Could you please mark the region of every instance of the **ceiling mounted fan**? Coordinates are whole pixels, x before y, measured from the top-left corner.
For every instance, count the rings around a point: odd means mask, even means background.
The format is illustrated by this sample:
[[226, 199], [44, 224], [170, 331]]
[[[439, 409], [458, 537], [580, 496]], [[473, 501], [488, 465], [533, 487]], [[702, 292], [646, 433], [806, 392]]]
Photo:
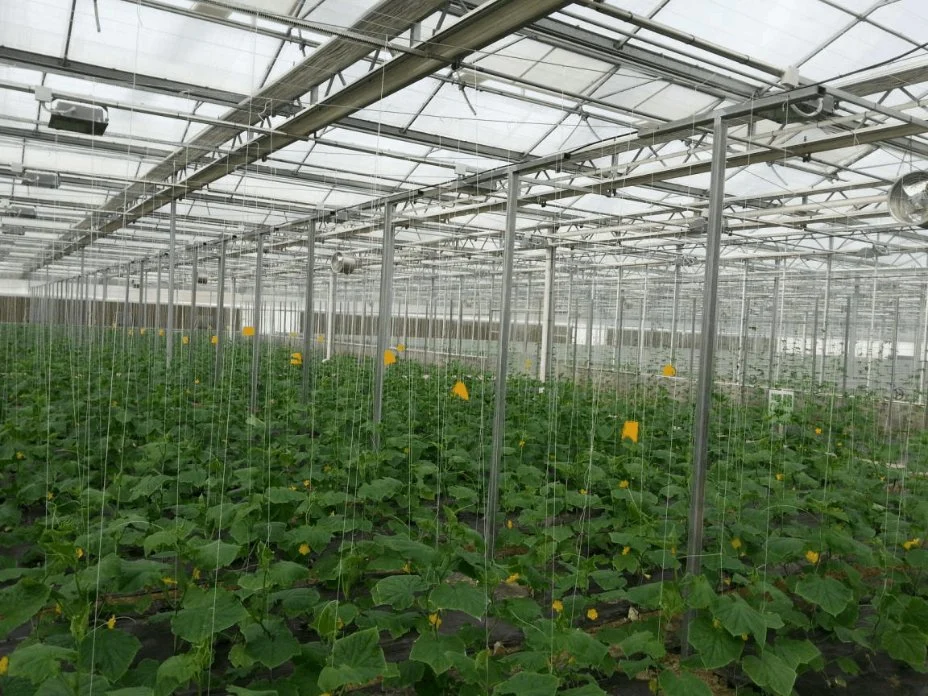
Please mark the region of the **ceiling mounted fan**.
[[891, 187], [887, 198], [889, 210], [893, 218], [902, 223], [928, 229], [928, 172], [914, 171], [900, 177]]

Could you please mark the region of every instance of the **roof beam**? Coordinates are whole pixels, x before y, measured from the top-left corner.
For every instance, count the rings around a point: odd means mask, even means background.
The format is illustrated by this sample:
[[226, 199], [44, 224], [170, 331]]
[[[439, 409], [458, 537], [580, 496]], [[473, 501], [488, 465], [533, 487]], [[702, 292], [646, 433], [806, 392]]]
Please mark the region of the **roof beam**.
[[[292, 136], [259, 136], [236, 151], [211, 162], [186, 178], [182, 183], [186, 190], [196, 190], [297, 140], [335, 123], [341, 118], [382, 99], [428, 75], [513, 32], [533, 21], [568, 4], [569, 0], [538, 0], [528, 3], [518, 0], [491, 0], [419, 46], [428, 56], [404, 54], [372, 71], [283, 124], [279, 129]], [[107, 205], [104, 211], [115, 214], [96, 233], [82, 235], [55, 254], [42, 259], [28, 269], [27, 273], [36, 271], [44, 265], [83, 247], [94, 237], [108, 234], [154, 211], [183, 194], [175, 185], [158, 192], [133, 206], [119, 209]]]

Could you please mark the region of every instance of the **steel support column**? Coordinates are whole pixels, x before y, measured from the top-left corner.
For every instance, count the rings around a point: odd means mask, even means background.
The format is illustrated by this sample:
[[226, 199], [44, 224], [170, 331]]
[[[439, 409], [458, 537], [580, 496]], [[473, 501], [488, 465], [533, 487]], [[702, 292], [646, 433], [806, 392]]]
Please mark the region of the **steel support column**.
[[224, 341], [223, 338], [225, 314], [225, 279], [227, 242], [224, 240], [220, 242], [220, 254], [218, 270], [217, 287], [217, 301], [215, 325], [216, 336], [214, 375], [214, 382], [217, 383], [221, 380], [222, 374], [222, 354]]
[[676, 366], [677, 336], [679, 311], [678, 306], [682, 281], [681, 268], [681, 263], [679, 259], [675, 264], [674, 271], [674, 279], [672, 300], [670, 342], [670, 364]]
[[550, 376], [553, 353], [553, 342], [555, 311], [554, 287], [556, 246], [549, 246], [546, 250], [546, 254], [542, 311], [541, 342], [538, 377], [541, 382], [547, 382]]
[[780, 268], [781, 262], [778, 258], [775, 262], [774, 278], [771, 304], [771, 322], [768, 346], [769, 353], [767, 374], [768, 388], [773, 388], [775, 383], [774, 366], [775, 358], [777, 350], [779, 309], [780, 279]]
[[331, 359], [333, 355], [334, 349], [335, 316], [336, 290], [336, 285], [337, 277], [335, 272], [331, 271], [329, 275], [329, 284], [326, 313], [325, 358], [327, 360]]
[[254, 286], [254, 301], [252, 322], [253, 326], [252, 348], [250, 404], [252, 412], [256, 410], [258, 405], [258, 385], [261, 355], [262, 311], [263, 254], [264, 246], [264, 236], [259, 234], [255, 239], [256, 251]]
[[170, 205], [170, 217], [168, 263], [168, 288], [166, 330], [166, 351], [165, 355], [167, 368], [170, 369], [173, 357], [175, 310], [175, 287], [176, 221], [176, 199], [172, 199]]
[[379, 447], [379, 436], [378, 429], [382, 419], [383, 395], [385, 364], [385, 355], [388, 345], [392, 320], [394, 257], [394, 243], [395, 239], [393, 223], [394, 204], [388, 204], [384, 210], [382, 254], [379, 295], [379, 315], [377, 323], [377, 338], [374, 363], [373, 418], [375, 447]]
[[302, 353], [303, 361], [301, 387], [301, 396], [304, 403], [308, 402], [310, 381], [309, 376], [311, 362], [310, 358], [313, 345], [314, 323], [314, 296], [315, 234], [317, 224], [313, 221], [307, 225], [307, 254], [303, 317], [303, 330]]
[[[700, 575], [703, 547], [703, 535], [706, 475], [708, 468], [708, 451], [714, 369], [714, 357], [718, 295], [718, 283], [726, 162], [727, 125], [720, 115], [715, 117], [713, 124], [712, 164], [708, 218], [702, 330], [702, 339], [694, 421], [693, 462], [693, 473], [689, 508], [686, 571], [689, 576]], [[689, 654], [689, 629], [692, 616], [691, 611], [685, 618], [682, 645], [683, 655]]]
[[520, 181], [517, 173], [511, 171], [508, 176], [508, 197], [505, 234], [503, 242], [503, 259], [501, 303], [495, 393], [495, 399], [491, 457], [489, 467], [484, 535], [486, 542], [486, 558], [491, 559], [495, 556], [496, 528], [499, 488], [499, 479], [504, 445], [509, 339], [509, 328], [511, 316], [511, 301], [514, 247], [520, 188]]
[[191, 296], [190, 311], [188, 321], [188, 331], [192, 334], [197, 328], [198, 297], [199, 273], [199, 247], [194, 247], [192, 251], [191, 274]]
[[[829, 327], [829, 315], [831, 306], [832, 273], [833, 257], [830, 253], [826, 261], [826, 280], [824, 294], [824, 301], [822, 323], [823, 344], [821, 353], [822, 359], [819, 380], [820, 383], [824, 383], [826, 375], [828, 349]], [[834, 236], [829, 236], [829, 251], [833, 251], [834, 240]]]

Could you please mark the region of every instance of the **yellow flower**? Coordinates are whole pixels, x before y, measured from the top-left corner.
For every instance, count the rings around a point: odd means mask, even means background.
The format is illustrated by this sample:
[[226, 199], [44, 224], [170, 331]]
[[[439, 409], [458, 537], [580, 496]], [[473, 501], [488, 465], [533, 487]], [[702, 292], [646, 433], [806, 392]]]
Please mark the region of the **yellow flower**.
[[143, 336], [145, 335], [146, 331], [146, 330], [144, 327], [139, 329], [139, 334]]
[[629, 555], [631, 552], [631, 547], [629, 546], [624, 546], [622, 551], [622, 555], [625, 556]]
[[201, 576], [201, 572], [199, 568], [194, 568], [192, 572], [192, 579], [196, 581], [196, 580], [200, 580]]
[[197, 378], [195, 378], [194, 383], [195, 385], [199, 385], [200, 384], [200, 380]]
[[524, 448], [526, 441], [523, 439], [519, 441], [519, 446], [520, 448]]
[[306, 543], [302, 543], [299, 547], [298, 551], [299, 551], [300, 555], [304, 556], [309, 554], [310, 552], [310, 548], [308, 544]]
[[462, 380], [458, 380], [454, 385], [451, 391], [453, 395], [463, 400], [468, 401], [469, 399], [469, 392], [466, 386]]
[[165, 329], [159, 329], [158, 333], [159, 337], [164, 337], [165, 335]]
[[595, 608], [589, 608], [586, 613], [587, 618], [592, 621], [596, 621], [599, 615]]
[[675, 556], [676, 554], [676, 547], [674, 546], [673, 545], [670, 549], [670, 551], [671, 555]]
[[741, 638], [743, 641], [747, 641], [748, 639], [748, 634], [744, 633], [741, 634]]
[[822, 433], [823, 432], [821, 427], [816, 427], [815, 430], [815, 434], [817, 435], [821, 435]]
[[75, 555], [78, 560], [82, 558], [84, 555], [84, 551], [81, 547], [77, 547], [75, 550]]
[[622, 489], [628, 489], [630, 484], [628, 480], [621, 480], [619, 484], [619, 488]]
[[904, 550], [908, 551], [921, 545], [921, 539], [917, 537], [906, 541], [903, 544]]
[[107, 629], [112, 630], [115, 628], [116, 624], [116, 619], [115, 615], [111, 615], [111, 616], [106, 622]]
[[325, 465], [323, 468], [324, 473], [330, 473], [332, 469], [333, 468], [329, 465]]
[[813, 565], [818, 563], [820, 558], [820, 554], [813, 550], [808, 550], [805, 554], [806, 560]]
[[320, 344], [321, 344], [325, 342], [325, 338], [323, 334], [318, 334], [316, 338], [316, 342]]
[[50, 501], [54, 499], [54, 494], [50, 491], [49, 490], [46, 494], [46, 498]]
[[513, 522], [511, 519], [507, 519], [506, 524], [507, 529], [513, 529]]
[[406, 348], [405, 344], [403, 343], [398, 343], [396, 346], [396, 350], [400, 353], [405, 352]]
[[189, 343], [189, 336], [182, 336], [182, 338], [181, 340], [183, 345], [188, 345]]
[[287, 488], [291, 491], [296, 491], [297, 489], [297, 487], [295, 485], [291, 485]]
[[305, 488], [310, 488], [311, 486], [311, 481], [308, 479], [304, 479], [302, 483]]
[[622, 440], [629, 439], [636, 444], [639, 440], [639, 421], [625, 421], [622, 428], [621, 437]]
[[219, 343], [219, 339], [218, 335], [213, 335], [210, 340], [212, 345], [216, 345]]
[[587, 495], [587, 490], [585, 489], [580, 489], [579, 493], [584, 496]]
[[559, 613], [563, 612], [564, 606], [561, 600], [555, 599], [552, 603], [551, 607], [555, 613]]
[[409, 574], [407, 573], [411, 573], [412, 567], [411, 569], [411, 565], [408, 561], [406, 562], [405, 562], [402, 568], [403, 572]]
[[63, 611], [61, 604], [56, 602], [54, 609], [54, 613], [59, 616], [62, 615]]
[[19, 460], [24, 460], [25, 458], [25, 454], [21, 451], [17, 451], [15, 455], [16, 459]]
[[161, 581], [165, 584], [170, 586], [177, 585], [177, 581], [173, 578], [169, 576], [164, 576]]
[[519, 581], [520, 577], [520, 573], [514, 573], [509, 575], [505, 581], [508, 584], [515, 584]]
[[9, 665], [9, 658], [5, 655], [0, 658], [0, 676], [6, 675], [8, 671]]
[[713, 628], [718, 629], [722, 628], [721, 627], [721, 623], [719, 619], [715, 618], [714, 618], [712, 622]]
[[440, 627], [442, 623], [442, 620], [437, 612], [435, 613], [431, 613], [428, 615], [428, 619], [431, 626], [435, 627], [436, 629]]
[[736, 550], [742, 548], [742, 542], [739, 537], [734, 537], [731, 541], [730, 543], [732, 548]]
[[784, 479], [784, 474], [782, 473], [776, 473], [775, 477], [777, 481], [783, 481]]

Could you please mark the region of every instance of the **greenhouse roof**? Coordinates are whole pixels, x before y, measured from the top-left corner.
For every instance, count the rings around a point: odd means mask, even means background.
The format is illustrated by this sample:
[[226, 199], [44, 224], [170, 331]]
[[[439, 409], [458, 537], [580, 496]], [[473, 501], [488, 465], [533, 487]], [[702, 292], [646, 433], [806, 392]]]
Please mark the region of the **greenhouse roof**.
[[[919, 0], [532, 0], [107, 0], [35, 0], [0, 5], [0, 275], [39, 283], [96, 271], [114, 277], [161, 266], [170, 245], [171, 207], [176, 206], [176, 252], [183, 261], [196, 247], [207, 264], [219, 240], [235, 238], [237, 260], [228, 270], [246, 282], [254, 266], [254, 233], [264, 234], [271, 277], [294, 278], [305, 275], [307, 233], [316, 232], [316, 263], [322, 268], [336, 250], [357, 253], [368, 267], [378, 266], [386, 206], [393, 207], [399, 273], [498, 274], [510, 174], [518, 184], [517, 273], [542, 271], [546, 248], [556, 244], [567, 265], [607, 275], [681, 266], [701, 273], [712, 153], [712, 115], [726, 108], [749, 112], [730, 123], [721, 273], [765, 272], [781, 264], [797, 265], [813, 277], [828, 265], [849, 276], [891, 271], [911, 280], [926, 266], [924, 233], [892, 219], [885, 200], [890, 186], [904, 173], [928, 168], [928, 52], [928, 8]], [[49, 127], [56, 101], [104, 108], [109, 120], [104, 134], [92, 135]], [[763, 101], [796, 86], [812, 95], [798, 106], [777, 110]]]

